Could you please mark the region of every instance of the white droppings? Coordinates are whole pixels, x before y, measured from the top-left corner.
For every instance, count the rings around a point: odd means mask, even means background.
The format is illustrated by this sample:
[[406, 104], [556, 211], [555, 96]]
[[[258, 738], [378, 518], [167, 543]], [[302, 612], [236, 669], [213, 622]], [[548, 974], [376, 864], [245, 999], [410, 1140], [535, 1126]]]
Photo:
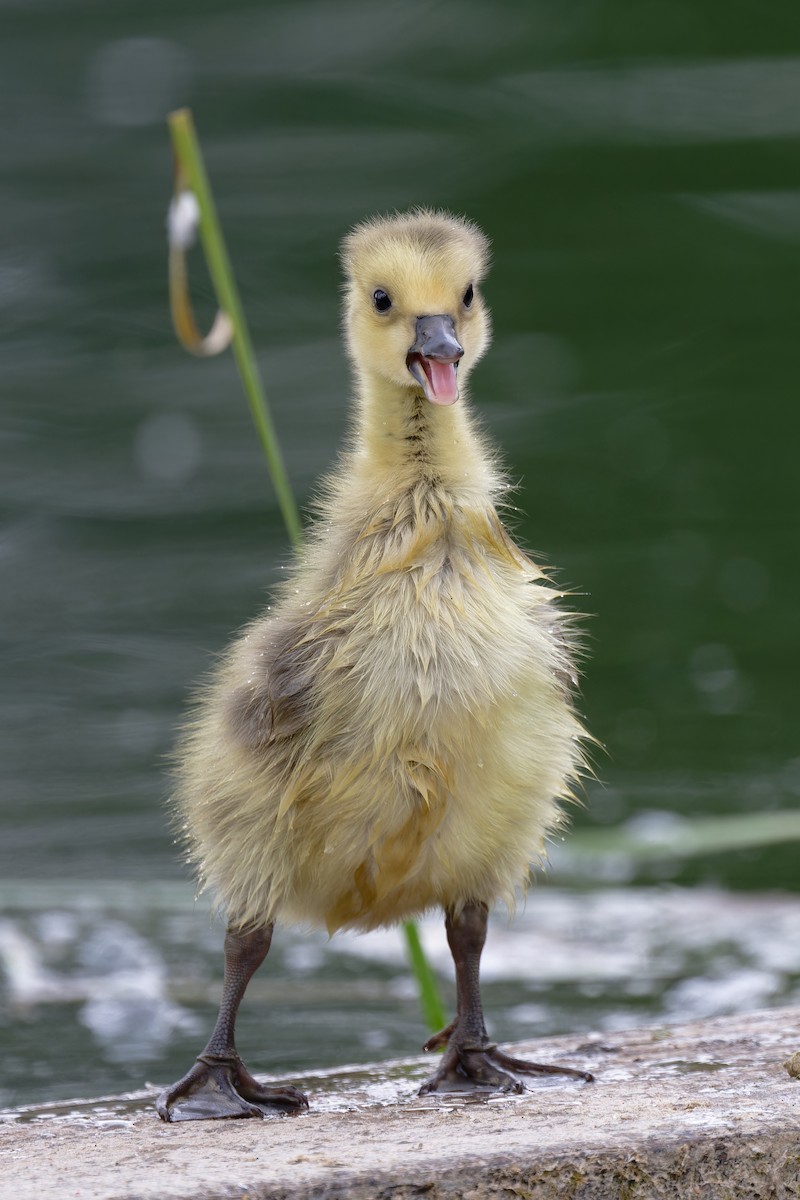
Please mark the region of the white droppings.
[[178, 196], [173, 198], [169, 206], [167, 220], [168, 241], [170, 246], [176, 249], [187, 250], [193, 246], [197, 237], [200, 220], [200, 207], [196, 196], [192, 191], [184, 190]]

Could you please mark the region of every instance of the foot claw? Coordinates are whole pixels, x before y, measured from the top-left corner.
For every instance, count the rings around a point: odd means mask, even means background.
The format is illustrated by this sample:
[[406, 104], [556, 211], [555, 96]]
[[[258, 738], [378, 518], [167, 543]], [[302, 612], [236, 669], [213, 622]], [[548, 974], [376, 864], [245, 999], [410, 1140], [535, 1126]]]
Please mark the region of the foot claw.
[[167, 1122], [197, 1119], [263, 1118], [269, 1108], [298, 1113], [308, 1107], [307, 1098], [298, 1090], [289, 1086], [270, 1087], [259, 1084], [239, 1060], [205, 1059], [201, 1057], [184, 1077], [161, 1094], [156, 1101], [156, 1109], [161, 1119]]
[[443, 1047], [447, 1044], [455, 1028], [456, 1023], [455, 1019], [447, 1026], [427, 1040], [422, 1049], [426, 1052], [430, 1052]]

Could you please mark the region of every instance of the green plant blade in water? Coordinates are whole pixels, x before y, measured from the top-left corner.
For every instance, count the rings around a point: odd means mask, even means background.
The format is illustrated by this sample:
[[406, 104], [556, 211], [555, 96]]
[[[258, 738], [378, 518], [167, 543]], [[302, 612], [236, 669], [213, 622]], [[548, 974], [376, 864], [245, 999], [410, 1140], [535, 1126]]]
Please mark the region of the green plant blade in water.
[[436, 979], [424, 951], [417, 926], [414, 922], [405, 922], [404, 929], [408, 954], [418, 986], [421, 1007], [426, 1024], [432, 1032], [437, 1032], [448, 1023], [443, 1008]]

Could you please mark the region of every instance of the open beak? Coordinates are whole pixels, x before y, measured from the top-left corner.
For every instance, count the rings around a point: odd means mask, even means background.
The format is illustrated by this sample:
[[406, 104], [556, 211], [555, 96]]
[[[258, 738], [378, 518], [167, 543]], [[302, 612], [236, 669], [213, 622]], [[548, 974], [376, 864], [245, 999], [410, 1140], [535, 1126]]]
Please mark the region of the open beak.
[[457, 369], [464, 352], [456, 337], [453, 319], [446, 314], [418, 317], [416, 324], [416, 340], [408, 352], [406, 360], [408, 369], [423, 389], [428, 400], [433, 404], [452, 405], [458, 398]]

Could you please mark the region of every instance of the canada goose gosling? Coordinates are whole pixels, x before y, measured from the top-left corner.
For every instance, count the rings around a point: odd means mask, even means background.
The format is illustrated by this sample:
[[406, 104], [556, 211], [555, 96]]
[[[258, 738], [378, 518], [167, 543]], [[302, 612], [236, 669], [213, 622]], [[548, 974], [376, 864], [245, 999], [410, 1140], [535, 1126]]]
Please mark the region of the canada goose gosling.
[[469, 1087], [521, 1092], [520, 1073], [559, 1072], [591, 1080], [586, 1073], [511, 1059], [489, 1041], [480, 1002], [479, 967], [490, 905], [526, 886], [531, 861], [542, 856], [546, 837], [562, 825], [562, 806], [582, 768], [581, 740], [585, 735], [570, 702], [574, 674], [567, 626], [541, 573], [518, 549], [499, 520], [495, 501], [506, 485], [497, 463], [466, 409], [466, 380], [490, 341], [490, 317], [479, 288], [488, 266], [488, 242], [473, 224], [442, 212], [417, 211], [361, 224], [344, 240], [344, 331], [355, 378], [356, 412], [352, 442], [326, 485], [317, 521], [277, 604], [236, 640], [203, 693], [181, 745], [177, 806], [202, 883], [215, 891], [227, 915], [223, 998], [213, 1035], [189, 1074], [162, 1094], [156, 1105], [162, 1118], [261, 1116], [268, 1106], [298, 1111], [307, 1101], [294, 1087], [263, 1087], [247, 1071], [234, 1046], [235, 1015], [249, 980], [268, 952], [276, 920], [369, 930], [442, 907], [455, 966], [458, 1015], [425, 1046], [446, 1050], [422, 1092]]

